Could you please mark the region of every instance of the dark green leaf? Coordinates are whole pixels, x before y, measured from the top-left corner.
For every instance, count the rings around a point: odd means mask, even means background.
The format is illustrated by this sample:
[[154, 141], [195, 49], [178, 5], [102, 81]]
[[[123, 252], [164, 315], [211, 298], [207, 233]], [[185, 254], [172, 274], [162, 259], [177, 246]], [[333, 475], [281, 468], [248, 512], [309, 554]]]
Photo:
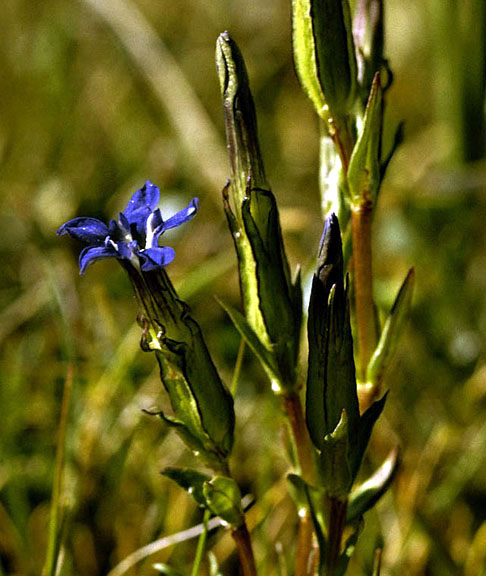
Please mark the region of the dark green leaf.
[[379, 400], [374, 402], [361, 417], [359, 423], [359, 428], [357, 444], [352, 448], [350, 457], [351, 461], [351, 468], [353, 480], [355, 479], [358, 472], [367, 447], [371, 436], [374, 425], [383, 411], [388, 393], [388, 392]]
[[161, 473], [175, 482], [182, 488], [192, 495], [199, 506], [206, 507], [206, 501], [204, 495], [203, 486], [206, 482], [210, 481], [211, 477], [196, 470], [185, 468], [166, 467]]
[[240, 334], [260, 361], [268, 376], [272, 383], [272, 388], [276, 391], [281, 389], [281, 378], [273, 355], [271, 351], [264, 347], [259, 338], [243, 315], [236, 309], [218, 299], [218, 301], [230, 318]]

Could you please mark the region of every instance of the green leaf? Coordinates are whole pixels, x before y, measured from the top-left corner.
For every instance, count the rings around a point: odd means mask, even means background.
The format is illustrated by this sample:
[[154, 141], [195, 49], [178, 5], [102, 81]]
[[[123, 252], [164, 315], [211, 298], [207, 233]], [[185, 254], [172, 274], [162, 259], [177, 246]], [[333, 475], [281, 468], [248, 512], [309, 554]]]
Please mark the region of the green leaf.
[[206, 449], [199, 436], [194, 436], [184, 423], [176, 418], [166, 415], [162, 411], [152, 412], [144, 409], [143, 412], [152, 416], [158, 416], [166, 424], [175, 431], [190, 450], [208, 464], [214, 464], [219, 461], [217, 455]]
[[241, 503], [241, 493], [238, 486], [234, 480], [230, 478], [222, 476], [217, 476], [208, 481], [203, 484], [203, 494], [207, 506], [213, 513], [221, 518], [226, 522], [234, 529], [242, 525], [244, 518], [243, 509]]
[[392, 144], [388, 153], [382, 162], [380, 171], [381, 173], [381, 180], [385, 179], [384, 178], [390, 162], [399, 146], [403, 143], [404, 137], [404, 123], [402, 120], [398, 125], [396, 129], [394, 134], [394, 138]]
[[348, 502], [347, 515], [347, 522], [351, 522], [357, 519], [374, 506], [376, 503], [387, 490], [394, 478], [399, 466], [399, 454], [398, 449], [394, 449], [378, 470], [366, 481], [355, 489], [351, 494]]
[[180, 572], [173, 569], [173, 568], [166, 564], [161, 563], [157, 563], [152, 565], [153, 568], [159, 573], [163, 574], [167, 576], [185, 576]]
[[203, 487], [205, 483], [210, 481], [211, 477], [196, 470], [187, 468], [166, 467], [162, 472], [162, 474], [172, 480], [191, 495], [200, 507], [206, 507], [206, 501], [204, 494]]
[[341, 417], [335, 429], [332, 433], [325, 436], [320, 455], [319, 456], [319, 466], [322, 483], [329, 495], [334, 498], [342, 501], [346, 500], [348, 494], [352, 485], [352, 478], [348, 458], [349, 451], [348, 432], [348, 425], [346, 411], [343, 409]]
[[384, 374], [389, 365], [396, 350], [405, 325], [408, 319], [411, 306], [414, 284], [414, 269], [412, 268], [408, 273], [401, 287], [386, 321], [377, 347], [367, 367], [367, 381], [379, 389], [384, 377]]
[[351, 450], [350, 458], [351, 462], [351, 469], [353, 480], [356, 478], [373, 430], [374, 425], [383, 411], [388, 393], [388, 391], [383, 397], [372, 404], [361, 417], [359, 423], [359, 429], [357, 443]]
[[383, 117], [382, 92], [379, 73], [377, 73], [373, 82], [360, 134], [352, 153], [347, 174], [348, 180], [351, 204], [358, 206], [369, 203], [374, 204], [376, 199], [381, 182], [381, 159], [382, 121]]
[[219, 299], [217, 299], [230, 318], [240, 334], [260, 361], [263, 367], [272, 383], [272, 389], [276, 392], [280, 391], [282, 378], [278, 370], [274, 356], [261, 342], [258, 336], [254, 331], [244, 316], [240, 312], [230, 305], [225, 303]]

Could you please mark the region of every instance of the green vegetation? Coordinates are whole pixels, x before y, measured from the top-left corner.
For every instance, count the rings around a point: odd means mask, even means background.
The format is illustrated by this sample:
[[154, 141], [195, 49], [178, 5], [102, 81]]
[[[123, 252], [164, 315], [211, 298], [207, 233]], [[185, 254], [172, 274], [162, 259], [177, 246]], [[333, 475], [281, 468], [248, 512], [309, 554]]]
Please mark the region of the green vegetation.
[[[174, 432], [142, 411], [171, 411], [153, 357], [139, 348], [141, 330], [135, 321], [137, 307], [128, 278], [114, 260], [94, 265], [83, 278], [77, 272], [78, 243], [56, 238], [55, 231], [63, 222], [81, 214], [107, 221], [124, 208], [130, 195], [149, 178], [161, 188], [163, 210], [172, 215], [198, 195], [201, 207], [188, 235], [176, 228], [163, 235], [178, 257], [166, 270], [202, 328], [210, 353], [226, 385], [235, 384], [236, 427], [230, 468], [242, 492], [257, 499], [246, 515], [260, 574], [287, 576], [292, 568], [298, 517], [285, 477], [292, 448], [281, 407], [267, 385], [267, 375], [252, 352], [240, 348], [240, 336], [214, 296], [241, 310], [237, 264], [220, 194], [231, 171], [227, 157], [219, 81], [214, 62], [215, 39], [227, 28], [244, 54], [258, 115], [260, 144], [267, 176], [278, 203], [287, 257], [292, 270], [301, 264], [304, 293], [308, 294], [323, 224], [319, 186], [319, 126], [311, 104], [299, 85], [292, 63], [290, 1], [158, 0], [8, 0], [1, 3], [0, 220], [3, 232], [0, 308], [0, 574], [26, 576], [54, 573], [45, 556], [61, 551], [60, 574], [81, 576], [151, 574], [168, 566], [182, 574], [194, 574], [196, 557], [200, 574], [238, 574], [238, 562], [230, 536], [198, 508], [191, 497], [159, 472], [198, 465]], [[390, 389], [384, 411], [374, 430], [359, 478], [371, 476], [398, 443], [401, 465], [389, 492], [367, 515], [349, 570], [350, 575], [372, 574], [375, 549], [382, 547], [381, 575], [476, 575], [486, 573], [486, 367], [484, 353], [486, 326], [486, 201], [485, 61], [486, 9], [483, 2], [386, 0], [385, 54], [393, 71], [393, 82], [386, 94], [383, 151], [390, 150], [399, 121], [405, 121], [405, 138], [389, 166], [381, 190], [373, 228], [374, 298], [383, 321], [411, 265], [416, 269], [412, 311], [390, 370], [380, 375], [382, 391]], [[297, 370], [297, 382], [306, 382], [304, 363]], [[203, 522], [210, 529], [197, 545]], [[359, 514], [360, 499], [355, 498], [353, 513]]]

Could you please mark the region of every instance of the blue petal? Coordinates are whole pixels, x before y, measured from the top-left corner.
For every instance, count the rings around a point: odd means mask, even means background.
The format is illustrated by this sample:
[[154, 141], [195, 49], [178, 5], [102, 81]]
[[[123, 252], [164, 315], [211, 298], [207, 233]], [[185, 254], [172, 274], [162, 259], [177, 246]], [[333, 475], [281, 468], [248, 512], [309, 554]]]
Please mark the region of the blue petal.
[[158, 247], [156, 248], [150, 248], [140, 252], [139, 256], [140, 258], [142, 271], [148, 271], [157, 269], [165, 266], [174, 260], [175, 256], [175, 251], [169, 247]]
[[84, 217], [79, 217], [67, 222], [57, 230], [56, 234], [60, 236], [68, 233], [72, 237], [88, 244], [102, 244], [109, 232], [107, 226], [102, 222], [96, 218]]
[[99, 260], [111, 257], [117, 257], [117, 253], [114, 248], [110, 247], [99, 246], [91, 247], [83, 249], [79, 257], [80, 274], [84, 274], [89, 265], [98, 260]]
[[163, 231], [179, 226], [188, 221], [192, 219], [196, 214], [199, 208], [199, 202], [198, 198], [193, 198], [189, 204], [186, 208], [178, 212], [174, 215], [165, 221], [163, 225]]
[[[122, 227], [126, 232], [130, 232], [130, 224], [127, 218], [124, 213], [120, 213], [119, 216], [119, 222]], [[111, 231], [111, 227], [110, 225], [110, 229]]]
[[158, 187], [147, 181], [143, 187], [135, 192], [124, 211], [124, 215], [130, 224], [131, 225], [135, 225], [137, 233], [142, 237], [145, 233], [145, 228], [147, 219], [157, 206], [160, 198], [160, 192]]

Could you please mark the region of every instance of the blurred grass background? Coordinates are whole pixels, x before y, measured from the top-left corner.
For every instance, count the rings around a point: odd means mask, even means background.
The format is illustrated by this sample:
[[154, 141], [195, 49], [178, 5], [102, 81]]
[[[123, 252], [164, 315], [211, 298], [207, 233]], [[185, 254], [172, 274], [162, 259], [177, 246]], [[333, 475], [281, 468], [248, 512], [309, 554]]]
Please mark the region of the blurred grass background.
[[[1, 247], [0, 313], [0, 574], [40, 575], [44, 559], [62, 394], [69, 361], [75, 366], [67, 435], [63, 575], [103, 576], [130, 553], [157, 538], [182, 530], [202, 520], [189, 497], [158, 474], [166, 465], [188, 465], [193, 461], [178, 439], [140, 410], [165, 405], [153, 357], [140, 351], [135, 304], [127, 278], [115, 261], [94, 265], [82, 279], [77, 270], [78, 244], [54, 237], [58, 225], [79, 214], [109, 219], [124, 207], [130, 195], [149, 178], [163, 190], [163, 211], [169, 215], [197, 194], [202, 211], [189, 226], [165, 235], [178, 252], [169, 272], [201, 323], [215, 361], [229, 384], [240, 340], [214, 299], [215, 294], [237, 305], [238, 289], [232, 243], [221, 208], [220, 193], [228, 174], [218, 82], [213, 62], [217, 34], [228, 28], [245, 54], [256, 103], [268, 177], [279, 202], [286, 243], [292, 265], [311, 266], [322, 228], [317, 181], [318, 147], [316, 118], [298, 85], [292, 67], [288, 0], [227, 0], [42, 0], [7, 0], [1, 4], [0, 67], [0, 224], [4, 241]], [[376, 300], [386, 311], [409, 267], [415, 265], [417, 282], [413, 315], [387, 383], [391, 390], [383, 422], [373, 439], [369, 468], [377, 466], [396, 442], [402, 446], [403, 466], [391, 492], [368, 517], [350, 574], [370, 574], [373, 547], [384, 540], [383, 574], [480, 575], [486, 548], [486, 368], [484, 358], [486, 271], [485, 56], [486, 8], [482, 0], [386, 1], [387, 51], [395, 79], [388, 96], [388, 132], [404, 118], [407, 138], [393, 161], [381, 194], [375, 229]], [[247, 352], [237, 396], [238, 431], [233, 466], [237, 479], [259, 499], [250, 515], [262, 574], [285, 574], [295, 536], [295, 512], [282, 478], [288, 467], [281, 439], [280, 409], [268, 392], [264, 375]], [[128, 574], [153, 574], [152, 563], [167, 562], [188, 572], [195, 541], [168, 548], [137, 564]], [[210, 541], [226, 575], [236, 573], [231, 543], [219, 532]]]

